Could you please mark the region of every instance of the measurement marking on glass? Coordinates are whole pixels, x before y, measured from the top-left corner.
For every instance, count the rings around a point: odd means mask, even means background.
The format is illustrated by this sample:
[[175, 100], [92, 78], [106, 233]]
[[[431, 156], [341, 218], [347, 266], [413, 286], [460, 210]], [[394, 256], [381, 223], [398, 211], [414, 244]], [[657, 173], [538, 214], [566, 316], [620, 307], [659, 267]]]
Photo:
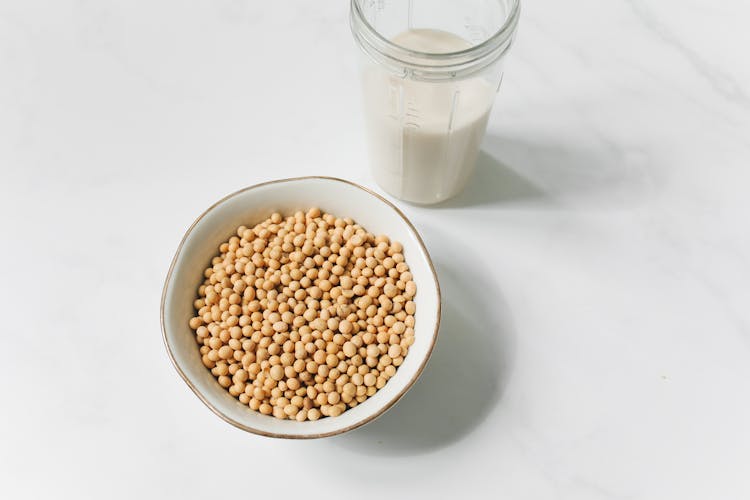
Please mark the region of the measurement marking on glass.
[[468, 18], [464, 18], [464, 27], [468, 34], [467, 38], [471, 41], [475, 43], [479, 43], [484, 41], [487, 37], [486, 30], [481, 26], [477, 24], [471, 22], [470, 18], [466, 17]]

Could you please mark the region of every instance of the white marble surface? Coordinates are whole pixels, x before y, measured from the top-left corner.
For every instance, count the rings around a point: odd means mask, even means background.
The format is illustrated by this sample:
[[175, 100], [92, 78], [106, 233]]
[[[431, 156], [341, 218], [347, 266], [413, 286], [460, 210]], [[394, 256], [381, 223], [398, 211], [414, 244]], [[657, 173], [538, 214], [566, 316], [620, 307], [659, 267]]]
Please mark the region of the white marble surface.
[[169, 364], [159, 331], [158, 308], [163, 278], [182, 232], [207, 205], [232, 190], [266, 179], [307, 174], [334, 175], [373, 185], [366, 168], [347, 2], [295, 2], [138, 0], [0, 0], [0, 260], [3, 264], [0, 382], [0, 497], [93, 499], [254, 497], [345, 498], [478, 498], [480, 493], [506, 499], [750, 499], [750, 306], [750, 64], [747, 57], [749, 4], [744, 0], [630, 0], [526, 1], [520, 32], [490, 124], [478, 175], [464, 195], [444, 208], [403, 208], [421, 230], [437, 263], [445, 300], [444, 326], [436, 353], [421, 381], [395, 409], [370, 426], [337, 438], [309, 442], [276, 441], [243, 433], [220, 421], [196, 399]]

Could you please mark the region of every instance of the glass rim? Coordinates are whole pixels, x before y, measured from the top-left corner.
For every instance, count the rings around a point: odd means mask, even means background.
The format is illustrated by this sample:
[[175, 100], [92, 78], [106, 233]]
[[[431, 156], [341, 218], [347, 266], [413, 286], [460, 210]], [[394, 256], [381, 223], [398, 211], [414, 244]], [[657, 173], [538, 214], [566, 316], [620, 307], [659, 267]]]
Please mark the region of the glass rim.
[[[426, 52], [410, 49], [397, 44], [384, 37], [378, 30], [374, 28], [364, 16], [359, 4], [358, 0], [351, 0], [352, 20], [357, 19], [369, 34], [373, 35], [380, 44], [394, 52], [406, 56], [405, 58], [389, 56], [390, 59], [397, 60], [406, 64], [413, 64], [409, 58], [447, 62], [453, 60], [460, 61], [465, 58], [472, 57], [479, 58], [503, 46], [514, 33], [520, 13], [520, 0], [510, 0], [511, 8], [502, 25], [489, 37], [480, 43], [461, 50], [442, 53]], [[382, 53], [382, 49], [372, 46]], [[355, 36], [358, 40], [360, 37]]]

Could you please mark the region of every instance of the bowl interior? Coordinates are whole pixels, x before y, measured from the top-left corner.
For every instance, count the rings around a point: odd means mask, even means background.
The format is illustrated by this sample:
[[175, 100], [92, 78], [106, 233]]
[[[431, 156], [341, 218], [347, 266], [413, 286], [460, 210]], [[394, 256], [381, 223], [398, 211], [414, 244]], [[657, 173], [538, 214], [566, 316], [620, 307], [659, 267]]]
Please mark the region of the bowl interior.
[[[416, 231], [397, 209], [378, 196], [354, 184], [337, 179], [312, 177], [270, 182], [244, 189], [223, 199], [202, 215], [187, 232], [174, 260], [165, 285], [162, 307], [162, 323], [166, 345], [175, 366], [197, 395], [216, 413], [229, 422], [248, 431], [281, 437], [320, 437], [345, 431], [367, 422], [395, 403], [418, 377], [431, 352], [436, 337], [440, 311], [439, 287], [430, 259]], [[340, 217], [350, 217], [373, 234], [385, 234], [403, 244], [405, 257], [417, 285], [415, 324], [415, 342], [396, 374], [385, 386], [363, 403], [337, 417], [305, 422], [282, 420], [253, 411], [228, 394], [202, 364], [193, 331], [187, 325], [194, 312], [192, 305], [202, 280], [202, 273], [218, 251], [218, 246], [229, 238], [240, 225], [252, 226], [279, 210], [284, 216], [298, 210], [306, 210], [313, 205]]]

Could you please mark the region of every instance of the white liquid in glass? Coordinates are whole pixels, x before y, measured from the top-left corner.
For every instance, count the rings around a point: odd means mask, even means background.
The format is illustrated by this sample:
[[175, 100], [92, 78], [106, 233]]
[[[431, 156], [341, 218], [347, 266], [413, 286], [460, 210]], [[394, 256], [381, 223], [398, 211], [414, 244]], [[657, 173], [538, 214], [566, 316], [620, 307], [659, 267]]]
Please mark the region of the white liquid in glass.
[[[365, 107], [372, 168], [375, 179], [384, 190], [401, 199], [416, 203], [435, 203], [452, 197], [464, 187], [474, 169], [481, 141], [484, 135], [495, 92], [486, 81], [478, 77], [444, 81], [423, 81], [399, 77], [377, 67], [369, 67], [364, 76]], [[429, 53], [445, 53], [461, 51], [472, 46], [469, 42], [453, 34], [439, 30], [419, 29], [404, 32], [391, 39], [396, 44], [409, 49]]]

